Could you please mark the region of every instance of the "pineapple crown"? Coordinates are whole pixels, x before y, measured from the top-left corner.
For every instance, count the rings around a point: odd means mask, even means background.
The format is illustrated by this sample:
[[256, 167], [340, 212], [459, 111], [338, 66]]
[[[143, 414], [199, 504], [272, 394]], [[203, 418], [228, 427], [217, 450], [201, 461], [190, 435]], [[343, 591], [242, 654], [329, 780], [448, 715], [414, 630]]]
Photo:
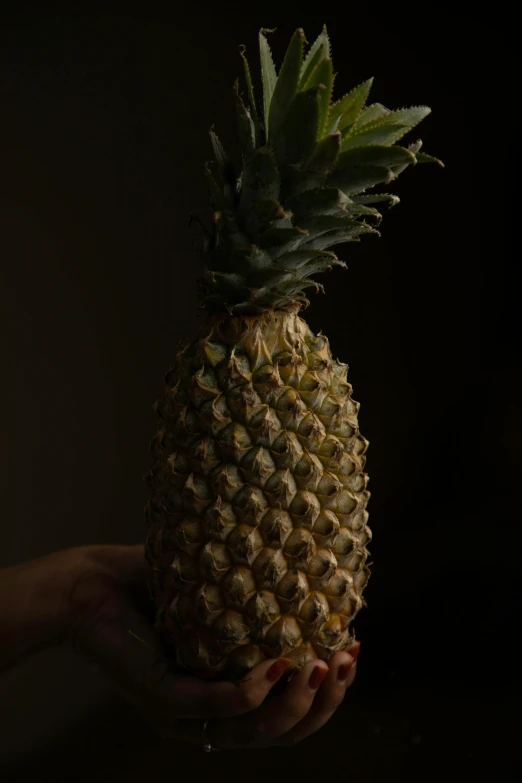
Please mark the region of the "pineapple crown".
[[377, 185], [390, 183], [411, 164], [440, 161], [420, 151], [420, 140], [403, 147], [396, 143], [432, 111], [425, 105], [391, 111], [380, 103], [366, 104], [373, 79], [361, 83], [336, 102], [331, 102], [334, 76], [329, 39], [325, 28], [304, 56], [306, 40], [302, 29], [295, 30], [278, 75], [265, 33], [274, 31], [262, 29], [259, 34], [262, 86], [262, 106], [256, 102], [249, 64], [241, 47], [247, 93], [244, 101], [237, 80], [234, 89], [243, 170], [238, 174], [213, 129], [209, 132], [215, 158], [213, 168], [206, 164], [213, 218], [212, 230], [203, 229], [205, 274], [202, 283], [203, 305], [222, 312], [255, 314], [274, 309], [289, 309], [308, 304], [304, 289], [323, 290], [313, 276], [335, 266], [347, 266], [329, 248], [340, 243], [359, 241], [361, 235], [377, 231], [382, 216], [373, 205], [385, 202], [391, 207], [400, 200], [393, 194], [366, 192]]

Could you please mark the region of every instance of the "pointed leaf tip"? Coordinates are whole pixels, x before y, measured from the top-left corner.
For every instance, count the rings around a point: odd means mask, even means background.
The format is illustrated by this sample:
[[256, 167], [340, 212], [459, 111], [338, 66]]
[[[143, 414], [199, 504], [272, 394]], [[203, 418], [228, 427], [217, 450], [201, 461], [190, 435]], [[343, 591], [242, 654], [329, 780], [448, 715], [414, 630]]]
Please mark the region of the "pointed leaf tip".
[[321, 59], [312, 72], [304, 86], [306, 90], [318, 85], [323, 85], [324, 89], [320, 98], [319, 114], [318, 133], [318, 138], [322, 137], [327, 120], [332, 92], [333, 86], [333, 70], [332, 59], [327, 56]]
[[445, 165], [442, 160], [436, 158], [432, 156], [422, 152], [417, 152], [415, 156], [418, 163], [435, 163], [441, 167], [445, 169]]
[[304, 89], [307, 82], [320, 61], [325, 57], [331, 57], [330, 44], [325, 26], [323, 30], [310, 48], [306, 56], [302, 65], [298, 88], [299, 92]]
[[244, 74], [247, 87], [248, 97], [250, 104], [250, 109], [254, 122], [256, 125], [256, 135], [259, 135], [258, 122], [258, 116], [257, 107], [249, 63], [246, 54], [246, 45], [240, 45], [239, 49], [240, 55], [243, 61]]
[[243, 160], [247, 159], [249, 155], [253, 153], [256, 148], [256, 127], [249, 110], [245, 105], [239, 92], [239, 83], [237, 80], [234, 86], [234, 91], [236, 103], [238, 130]]
[[276, 134], [283, 123], [289, 107], [297, 92], [303, 55], [304, 41], [304, 33], [300, 27], [294, 34], [287, 49], [274, 89], [269, 109], [268, 134], [269, 138]]
[[214, 176], [210, 166], [211, 162], [207, 161], [204, 165], [205, 173], [209, 187], [211, 202], [214, 209], [224, 209], [225, 205], [225, 202], [223, 194]]
[[329, 112], [326, 127], [326, 132], [331, 132], [351, 127], [357, 120], [367, 100], [373, 81], [373, 77], [363, 82], [355, 87], [341, 99], [329, 107]]
[[268, 126], [270, 106], [277, 79], [276, 71], [270, 48], [265, 36], [265, 32], [274, 32], [274, 30], [269, 30], [266, 28], [261, 28], [259, 35], [259, 43], [261, 66], [261, 73], [263, 92], [263, 109], [265, 129], [265, 134], [268, 138]]
[[429, 106], [414, 106], [397, 110], [390, 111], [385, 115], [376, 119], [376, 124], [406, 124], [412, 129], [431, 113], [431, 109]]
[[210, 137], [216, 163], [222, 180], [226, 187], [233, 188], [236, 178], [234, 167], [219, 138], [214, 130], [214, 124], [209, 131]]

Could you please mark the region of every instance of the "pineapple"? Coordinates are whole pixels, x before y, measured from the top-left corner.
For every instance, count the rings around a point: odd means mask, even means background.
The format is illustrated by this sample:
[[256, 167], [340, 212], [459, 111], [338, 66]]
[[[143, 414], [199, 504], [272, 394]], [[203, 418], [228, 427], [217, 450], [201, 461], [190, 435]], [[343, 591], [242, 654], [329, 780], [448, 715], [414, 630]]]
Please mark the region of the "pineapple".
[[333, 359], [326, 336], [314, 334], [299, 313], [308, 302], [304, 293], [307, 287], [321, 288], [314, 275], [344, 263], [329, 248], [377, 231], [381, 216], [374, 204], [397, 204], [394, 194], [366, 192], [380, 183], [388, 184], [409, 165], [439, 160], [420, 152], [420, 140], [406, 147], [395, 144], [431, 111], [424, 105], [392, 112], [380, 103], [366, 104], [372, 80], [365, 81], [332, 104], [333, 71], [329, 40], [325, 28], [305, 56], [304, 31], [296, 30], [277, 75], [264, 29], [259, 34], [263, 99], [258, 107], [244, 47], [241, 51], [247, 91], [244, 101], [237, 83], [234, 88], [243, 168], [239, 176], [214, 131], [210, 131], [216, 170], [206, 167], [213, 213], [212, 229], [204, 232], [203, 323], [196, 339], [179, 350], [175, 367], [166, 374], [164, 392], [155, 406], [160, 422], [152, 444], [153, 464], [149, 474], [147, 557], [152, 567], [159, 633], [179, 664], [199, 677], [238, 680], [263, 659], [286, 655], [296, 670], [315, 657], [325, 660], [353, 643], [352, 621], [364, 602], [362, 594], [368, 579], [368, 477], [364, 471], [367, 442], [358, 429], [359, 404], [352, 399], [346, 364]]

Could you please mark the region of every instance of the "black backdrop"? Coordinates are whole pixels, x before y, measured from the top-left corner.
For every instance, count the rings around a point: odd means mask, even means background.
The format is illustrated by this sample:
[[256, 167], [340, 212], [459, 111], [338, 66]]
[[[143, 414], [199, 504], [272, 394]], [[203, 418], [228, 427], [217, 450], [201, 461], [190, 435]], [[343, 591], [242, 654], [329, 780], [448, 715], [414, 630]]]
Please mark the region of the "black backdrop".
[[[189, 213], [207, 210], [202, 162], [211, 156], [207, 133], [212, 122], [227, 146], [234, 146], [233, 80], [241, 70], [236, 46], [245, 42], [255, 62], [257, 28], [278, 26], [272, 46], [279, 61], [293, 28], [302, 25], [311, 41], [326, 21], [332, 39], [338, 94], [374, 74], [373, 99], [395, 107], [429, 102], [434, 112], [418, 129], [427, 151], [445, 160], [446, 168], [424, 167], [405, 173], [394, 189], [403, 201], [382, 220], [383, 237], [343, 248], [349, 269], [325, 277], [326, 296], [315, 296], [306, 316], [312, 328], [328, 334], [335, 355], [348, 363], [355, 396], [361, 403], [361, 429], [369, 439], [373, 576], [356, 627], [362, 642], [359, 677], [344, 705], [325, 730], [294, 751], [204, 755], [191, 748], [164, 744], [65, 650], [46, 653], [0, 681], [2, 767], [9, 781], [35, 774], [42, 780], [143, 780], [145, 775], [229, 779], [248, 768], [251, 781], [273, 776], [348, 776], [351, 781], [465, 779], [509, 780], [516, 773], [518, 726], [508, 698], [520, 681], [515, 650], [520, 613], [516, 488], [520, 485], [520, 433], [517, 272], [509, 242], [510, 200], [502, 188], [503, 158], [512, 165], [501, 137], [495, 140], [495, 196], [483, 190], [487, 166], [477, 144], [491, 137], [489, 87], [475, 95], [478, 60], [507, 57], [500, 32], [479, 19], [414, 8], [329, 7], [314, 13], [272, 3], [265, 13], [235, 2], [211, 9], [197, 2], [133, 12], [66, 11], [59, 7], [3, 13], [1, 101], [2, 293], [6, 340], [3, 422], [7, 436], [2, 561], [5, 566], [62, 547], [94, 542], [138, 542], [143, 534], [141, 477], [148, 464], [148, 441], [155, 422], [150, 408], [178, 339], [195, 334], [198, 322], [195, 282], [199, 270], [187, 223]], [[495, 246], [481, 285], [479, 251], [483, 229], [495, 223]], [[480, 364], [479, 304], [483, 309], [484, 337], [501, 327]], [[488, 41], [481, 54], [474, 41]]]

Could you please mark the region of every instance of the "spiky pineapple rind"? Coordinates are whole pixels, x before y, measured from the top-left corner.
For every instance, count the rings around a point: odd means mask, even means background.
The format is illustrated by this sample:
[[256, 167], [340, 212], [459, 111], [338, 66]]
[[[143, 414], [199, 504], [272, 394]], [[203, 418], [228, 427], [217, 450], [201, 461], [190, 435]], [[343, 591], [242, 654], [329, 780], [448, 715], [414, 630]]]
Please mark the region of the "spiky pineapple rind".
[[166, 645], [176, 656], [179, 664], [200, 676], [237, 680], [263, 659], [286, 655], [297, 669], [316, 656], [326, 660], [353, 641], [352, 621], [363, 604], [362, 593], [369, 576], [367, 545], [371, 539], [366, 508], [369, 496], [364, 468], [367, 442], [360, 434], [357, 421], [359, 405], [352, 399], [347, 366], [333, 360], [326, 337], [314, 334], [295, 312], [269, 312], [256, 316], [210, 317], [196, 340], [181, 351], [175, 368], [166, 375], [164, 392], [156, 406], [160, 426], [153, 442], [153, 466], [149, 476], [148, 532], [147, 555], [151, 564], [158, 611], [157, 627]]

